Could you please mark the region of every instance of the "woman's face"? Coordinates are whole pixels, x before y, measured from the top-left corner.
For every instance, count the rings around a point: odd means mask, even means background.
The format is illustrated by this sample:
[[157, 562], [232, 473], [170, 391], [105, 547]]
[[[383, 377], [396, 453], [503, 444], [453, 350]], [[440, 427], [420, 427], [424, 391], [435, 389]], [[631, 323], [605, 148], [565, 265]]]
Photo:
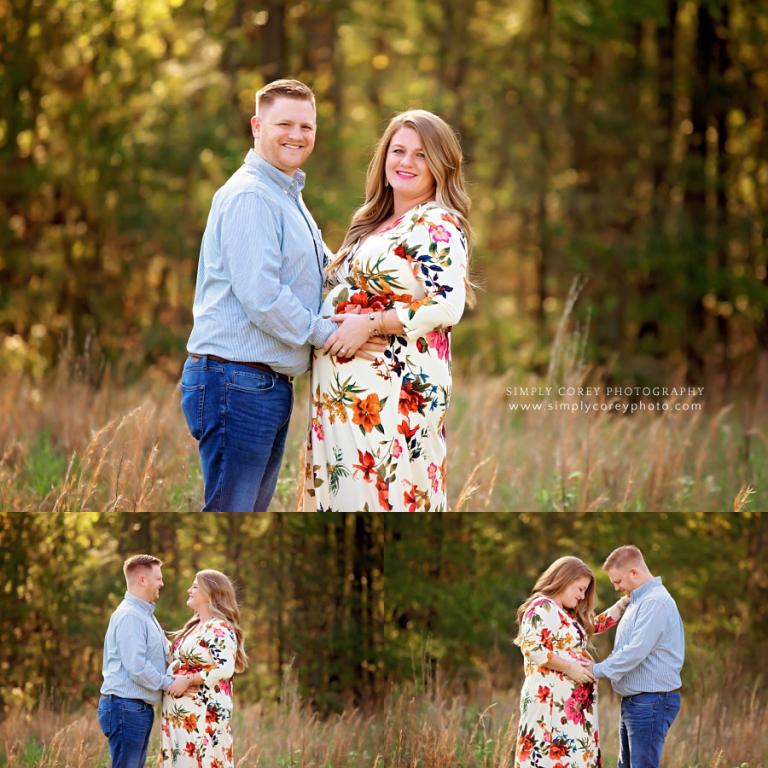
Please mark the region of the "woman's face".
[[419, 202], [429, 200], [434, 196], [435, 180], [427, 164], [426, 154], [419, 135], [413, 128], [401, 127], [393, 135], [388, 148], [385, 163], [385, 175], [396, 196]]
[[187, 606], [196, 612], [207, 605], [208, 599], [199, 586], [196, 578], [186, 592], [188, 592]]
[[588, 576], [583, 576], [576, 579], [569, 584], [559, 593], [558, 598], [563, 607], [569, 610], [574, 610], [584, 598], [592, 581]]

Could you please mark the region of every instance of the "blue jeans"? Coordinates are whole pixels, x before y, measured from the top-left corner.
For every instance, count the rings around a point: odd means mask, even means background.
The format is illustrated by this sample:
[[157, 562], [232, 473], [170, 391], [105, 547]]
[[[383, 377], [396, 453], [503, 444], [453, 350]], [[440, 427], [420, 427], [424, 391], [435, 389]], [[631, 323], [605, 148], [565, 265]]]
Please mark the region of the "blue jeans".
[[153, 707], [142, 700], [123, 698], [112, 695], [101, 695], [98, 707], [98, 720], [102, 731], [108, 740], [112, 763], [112, 768], [143, 768], [146, 758], [147, 748], [154, 717]]
[[202, 356], [198, 359], [186, 358], [181, 380], [181, 407], [191, 434], [198, 442], [204, 482], [204, 511], [245, 512], [267, 511], [275, 490], [284, 450], [293, 400], [293, 386], [285, 380], [271, 373], [237, 363], [219, 363]]
[[644, 693], [622, 698], [619, 727], [620, 749], [618, 768], [659, 768], [664, 742], [669, 729], [680, 709], [680, 692], [670, 693]]

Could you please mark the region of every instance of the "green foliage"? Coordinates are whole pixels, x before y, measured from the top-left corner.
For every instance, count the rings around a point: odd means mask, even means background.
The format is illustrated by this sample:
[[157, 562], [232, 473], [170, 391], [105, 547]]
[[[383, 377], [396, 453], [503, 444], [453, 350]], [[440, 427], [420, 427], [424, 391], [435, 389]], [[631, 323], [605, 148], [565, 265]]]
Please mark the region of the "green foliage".
[[[446, 685], [468, 686], [473, 680], [492, 679], [496, 689], [515, 686], [520, 674], [520, 656], [512, 641], [516, 632], [515, 612], [546, 565], [563, 553], [577, 553], [596, 570], [599, 606], [613, 601], [613, 590], [598, 566], [618, 543], [635, 542], [678, 600], [686, 625], [689, 654], [683, 677], [703, 694], [714, 685], [714, 670], [739, 681], [768, 629], [763, 570], [767, 518], [760, 514], [594, 514], [572, 512], [541, 514], [451, 514], [420, 517], [393, 515], [175, 515], [170, 513], [105, 515], [86, 513], [34, 515], [0, 514], [0, 610], [12, 631], [0, 650], [3, 671], [2, 706], [9, 710], [32, 708], [44, 693], [54, 705], [97, 698], [100, 681], [101, 647], [108, 617], [123, 595], [121, 560], [138, 551], [150, 551], [163, 559], [166, 586], [158, 605], [159, 620], [169, 630], [186, 621], [185, 592], [196, 571], [206, 566], [223, 570], [234, 579], [239, 593], [251, 667], [237, 682], [241, 701], [277, 697], [288, 711], [304, 695], [321, 711], [334, 711], [384, 694], [390, 684], [407, 684], [429, 697]], [[480, 731], [471, 749], [479, 766], [492, 745]], [[599, 655], [610, 651], [610, 637], [597, 640]]]
[[34, 493], [40, 497], [44, 497], [63, 480], [67, 469], [67, 457], [60, 452], [54, 445], [48, 431], [44, 430], [38, 434], [37, 439], [26, 459], [24, 482], [28, 483]]
[[338, 246], [352, 212], [361, 200], [365, 168], [384, 122], [394, 111], [420, 106], [442, 114], [462, 136], [473, 203], [474, 272], [482, 288], [479, 306], [456, 327], [455, 350], [462, 365], [498, 372], [516, 366], [538, 369], [572, 276], [588, 277], [583, 303], [593, 311], [590, 357], [631, 381], [661, 377], [684, 364], [694, 380], [708, 367], [750, 374], [762, 345], [768, 297], [765, 200], [761, 184], [767, 169], [762, 137], [768, 84], [759, 74], [768, 29], [765, 5], [716, 0], [694, 6], [657, 0], [534, 4], [400, 0], [374, 9], [360, 0], [333, 2], [280, 0], [261, 10], [227, 2], [164, 0], [89, 3], [58, 0], [29, 4], [3, 3], [0, 25], [5, 50], [0, 66], [0, 349], [0, 365], [41, 373], [61, 355], [62, 339], [70, 332], [78, 350], [91, 338], [93, 351], [131, 371], [181, 357], [188, 332], [199, 242], [212, 194], [240, 163], [250, 141], [248, 126], [255, 89], [274, 76], [300, 76], [313, 86], [318, 97], [319, 145], [308, 165], [307, 200], [332, 247]]

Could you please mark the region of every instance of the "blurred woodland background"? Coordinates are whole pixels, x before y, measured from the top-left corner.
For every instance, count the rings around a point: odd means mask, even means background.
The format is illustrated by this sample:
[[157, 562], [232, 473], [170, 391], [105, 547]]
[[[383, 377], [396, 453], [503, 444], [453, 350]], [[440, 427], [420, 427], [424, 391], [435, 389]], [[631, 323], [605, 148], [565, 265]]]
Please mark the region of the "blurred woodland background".
[[748, 0], [394, 0], [388, 3], [342, 0], [0, 0], [0, 347], [3, 366], [43, 373], [68, 345], [99, 360], [92, 377], [112, 363], [132, 377], [157, 364], [175, 377], [188, 333], [199, 243], [212, 193], [241, 162], [249, 144], [254, 91], [269, 79], [291, 75], [307, 81], [318, 94], [319, 143], [308, 167], [306, 198], [332, 248], [338, 245], [352, 211], [361, 202], [363, 175], [374, 143], [392, 113], [417, 105], [440, 113], [459, 131], [466, 156], [477, 234], [475, 272], [484, 289], [478, 307], [456, 330], [456, 360], [496, 374], [516, 368], [545, 371], [548, 345], [574, 275], [588, 278], [578, 313], [590, 317], [590, 359], [622, 383], [663, 384], [673, 374], [723, 389], [756, 386], [759, 358], [766, 348], [768, 184], [768, 2]]

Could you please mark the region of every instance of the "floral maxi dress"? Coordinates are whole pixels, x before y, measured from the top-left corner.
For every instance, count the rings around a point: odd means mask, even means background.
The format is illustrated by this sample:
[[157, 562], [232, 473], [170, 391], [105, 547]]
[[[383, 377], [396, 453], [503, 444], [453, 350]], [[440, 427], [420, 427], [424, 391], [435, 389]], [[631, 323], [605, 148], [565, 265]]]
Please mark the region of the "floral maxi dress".
[[[515, 768], [599, 768], [601, 764], [598, 728], [597, 688], [593, 683], [578, 684], [562, 673], [544, 666], [551, 656], [558, 656], [567, 661], [575, 661], [581, 658], [589, 659], [586, 633], [577, 620], [548, 597], [534, 599], [523, 616], [520, 647], [524, 657], [525, 680], [521, 692], [521, 712], [517, 735]], [[614, 607], [596, 617], [595, 633], [604, 632], [617, 624]]]
[[313, 351], [309, 432], [306, 458], [304, 511], [446, 511], [446, 451], [444, 422], [451, 395], [451, 327], [459, 320], [464, 310], [467, 263], [467, 241], [454, 215], [433, 202], [417, 206], [397, 220], [390, 229], [370, 236], [355, 248], [341, 272], [341, 281], [328, 293], [320, 313], [326, 316], [353, 311], [395, 310], [405, 332], [388, 337], [390, 346], [374, 361], [325, 355], [322, 349]]
[[237, 644], [234, 630], [226, 621], [214, 618], [199, 625], [190, 633], [174, 642], [168, 674], [188, 674], [199, 673], [204, 681], [196, 692], [176, 698], [164, 694], [161, 727], [162, 751], [162, 768], [234, 768], [231, 722], [233, 702], [232, 685]]

